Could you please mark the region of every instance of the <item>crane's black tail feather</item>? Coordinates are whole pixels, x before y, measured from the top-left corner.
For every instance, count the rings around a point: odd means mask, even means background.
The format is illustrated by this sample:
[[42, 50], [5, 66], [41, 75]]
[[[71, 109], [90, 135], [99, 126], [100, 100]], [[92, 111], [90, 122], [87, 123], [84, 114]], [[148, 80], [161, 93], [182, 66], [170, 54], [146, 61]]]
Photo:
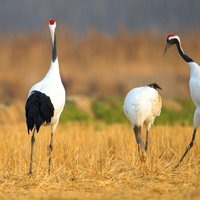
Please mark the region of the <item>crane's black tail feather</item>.
[[50, 124], [52, 118], [54, 114], [54, 107], [52, 103], [50, 98], [46, 95], [45, 94], [38, 91], [33, 91], [29, 97], [26, 103], [25, 109], [26, 115], [26, 120], [28, 132], [29, 135], [29, 130], [33, 131], [32, 130], [34, 127], [35, 126], [38, 133], [40, 127], [43, 123]]

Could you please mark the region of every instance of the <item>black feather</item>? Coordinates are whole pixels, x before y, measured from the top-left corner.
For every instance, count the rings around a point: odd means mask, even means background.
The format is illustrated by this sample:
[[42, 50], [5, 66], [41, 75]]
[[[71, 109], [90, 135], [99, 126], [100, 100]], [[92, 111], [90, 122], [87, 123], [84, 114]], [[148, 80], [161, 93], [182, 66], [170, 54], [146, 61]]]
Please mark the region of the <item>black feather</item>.
[[153, 88], [157, 90], [158, 89], [162, 90], [160, 86], [156, 83], [152, 83], [148, 85], [146, 85]]
[[35, 125], [38, 133], [40, 126], [44, 123], [48, 124], [47, 125], [51, 123], [51, 118], [53, 117], [54, 113], [54, 107], [52, 103], [50, 98], [46, 95], [45, 94], [38, 91], [33, 91], [29, 97], [26, 103], [25, 109], [26, 115], [26, 120], [28, 132], [29, 135], [29, 130], [31, 130], [31, 132]]

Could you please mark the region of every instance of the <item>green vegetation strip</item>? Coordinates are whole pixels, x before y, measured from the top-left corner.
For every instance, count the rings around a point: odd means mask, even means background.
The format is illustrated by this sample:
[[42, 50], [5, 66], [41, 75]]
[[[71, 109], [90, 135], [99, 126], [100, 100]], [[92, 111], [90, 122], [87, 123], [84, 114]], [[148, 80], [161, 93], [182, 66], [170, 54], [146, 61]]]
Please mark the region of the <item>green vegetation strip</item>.
[[[92, 108], [91, 108], [94, 115], [94, 117], [90, 117], [87, 113], [80, 110], [77, 106], [75, 102], [71, 101], [66, 101], [66, 104], [59, 121], [64, 123], [68, 121], [103, 121], [108, 124], [115, 123], [129, 123], [129, 122], [125, 115], [123, 111], [123, 104], [124, 98], [117, 96], [108, 96], [106, 97], [99, 97], [94, 100], [93, 100], [92, 104]], [[195, 110], [195, 106], [192, 101], [191, 99], [174, 99], [174, 101], [178, 103], [182, 108], [180, 111], [174, 110], [170, 108], [163, 106], [162, 109], [160, 116], [156, 117], [154, 124], [157, 125], [167, 125], [165, 124], [171, 125], [180, 124], [184, 126], [185, 125], [193, 125], [193, 115]]]

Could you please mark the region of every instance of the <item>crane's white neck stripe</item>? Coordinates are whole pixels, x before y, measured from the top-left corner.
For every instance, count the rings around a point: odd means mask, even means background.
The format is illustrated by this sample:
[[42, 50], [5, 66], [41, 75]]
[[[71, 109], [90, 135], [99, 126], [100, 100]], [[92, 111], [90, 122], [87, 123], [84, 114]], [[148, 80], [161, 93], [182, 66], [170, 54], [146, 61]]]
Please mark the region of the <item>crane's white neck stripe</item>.
[[52, 26], [50, 23], [49, 27], [52, 41], [52, 61], [54, 62], [55, 61], [57, 57], [56, 42], [56, 38], [55, 31], [56, 25], [55, 22]]
[[181, 50], [183, 54], [185, 54], [182, 48], [180, 38], [176, 35], [172, 36], [171, 35], [168, 39], [170, 40], [168, 41], [175, 39], [177, 39], [179, 43], [180, 47]]

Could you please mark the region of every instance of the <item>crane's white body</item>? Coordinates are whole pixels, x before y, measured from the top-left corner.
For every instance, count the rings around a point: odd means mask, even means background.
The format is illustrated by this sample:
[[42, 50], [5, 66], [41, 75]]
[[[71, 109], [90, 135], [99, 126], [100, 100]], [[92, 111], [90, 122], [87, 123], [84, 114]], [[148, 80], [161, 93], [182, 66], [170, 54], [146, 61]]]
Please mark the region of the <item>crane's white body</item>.
[[127, 95], [125, 99], [123, 108], [125, 114], [131, 123], [133, 127], [136, 125], [142, 127], [144, 122], [148, 127], [148, 129], [150, 128], [152, 123], [153, 123], [156, 116], [160, 115], [161, 109], [161, 105], [162, 103], [161, 98], [158, 92], [158, 91], [151, 87], [147, 86], [143, 87], [140, 87], [132, 89]]
[[[53, 62], [51, 62], [51, 66], [48, 72], [44, 78], [44, 79], [39, 82], [33, 86], [32, 87], [29, 92], [29, 96], [31, 95], [32, 91], [37, 90], [35, 91], [39, 91], [45, 94], [50, 97], [52, 103], [54, 107], [54, 115], [52, 118], [51, 123], [54, 124], [54, 123], [57, 125], [60, 115], [64, 107], [65, 103], [65, 90], [61, 80], [59, 68], [58, 59], [57, 59]], [[53, 130], [52, 130], [53, 132], [55, 131]]]
[[190, 76], [189, 85], [191, 97], [196, 107], [193, 120], [194, 128], [197, 129], [200, 124], [200, 68], [198, 64], [194, 62], [191, 62], [187, 64], [189, 65], [191, 70], [190, 72]]

